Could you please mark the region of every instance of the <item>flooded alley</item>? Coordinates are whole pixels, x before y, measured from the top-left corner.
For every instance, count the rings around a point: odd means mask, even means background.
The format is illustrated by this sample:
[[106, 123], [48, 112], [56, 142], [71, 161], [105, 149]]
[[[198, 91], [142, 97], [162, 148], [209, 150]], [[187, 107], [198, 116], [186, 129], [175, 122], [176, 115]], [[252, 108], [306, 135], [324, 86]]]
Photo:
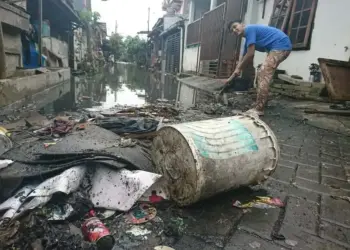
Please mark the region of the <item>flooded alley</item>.
[[[16, 122], [5, 121], [1, 162], [1, 202], [2, 220], [0, 235], [1, 249], [228, 249], [347, 249], [350, 244], [345, 238], [350, 194], [346, 164], [349, 159], [350, 139], [333, 132], [313, 127], [300, 120], [292, 107], [294, 101], [274, 96], [262, 120], [242, 114], [255, 99], [254, 92], [228, 92], [229, 107], [215, 101], [215, 93], [189, 85], [180, 77], [164, 76], [165, 82], [161, 83], [162, 75], [127, 64], [117, 64], [92, 77], [75, 75], [75, 89], [62, 94], [58, 99], [42, 108], [38, 113], [32, 111]], [[86, 229], [87, 222], [103, 230], [104, 236], [95, 242], [93, 232]]]
[[148, 103], [154, 102], [158, 99], [165, 99], [175, 103], [178, 85], [175, 77], [171, 76], [166, 77], [164, 84], [161, 84], [160, 73], [152, 74], [148, 71], [131, 64], [119, 63], [114, 66], [105, 68], [101, 73], [91, 76], [75, 76], [72, 84], [74, 91], [70, 90], [60, 96], [56, 96], [56, 100], [45, 107], [45, 112], [58, 112], [64, 110], [71, 110], [76, 102], [80, 107], [98, 109], [110, 109], [119, 106], [142, 106]]
[[[347, 36], [349, 0], [330, 1], [326, 0], [128, 0], [0, 0], [0, 250], [286, 250], [350, 250], [350, 45]], [[336, 30], [328, 19], [333, 13], [339, 20]]]

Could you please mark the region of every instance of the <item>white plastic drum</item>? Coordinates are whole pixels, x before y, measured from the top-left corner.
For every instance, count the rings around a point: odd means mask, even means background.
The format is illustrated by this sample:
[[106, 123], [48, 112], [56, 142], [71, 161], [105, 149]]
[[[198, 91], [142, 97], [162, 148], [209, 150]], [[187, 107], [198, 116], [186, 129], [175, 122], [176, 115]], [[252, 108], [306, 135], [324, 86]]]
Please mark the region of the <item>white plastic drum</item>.
[[158, 136], [153, 140], [152, 157], [158, 172], [166, 178], [171, 198], [181, 206], [188, 205], [221, 192], [242, 186], [261, 183], [273, 172], [276, 167], [280, 154], [280, 150], [275, 136], [271, 129], [260, 119], [242, 115], [238, 116], [166, 126], [158, 130]]

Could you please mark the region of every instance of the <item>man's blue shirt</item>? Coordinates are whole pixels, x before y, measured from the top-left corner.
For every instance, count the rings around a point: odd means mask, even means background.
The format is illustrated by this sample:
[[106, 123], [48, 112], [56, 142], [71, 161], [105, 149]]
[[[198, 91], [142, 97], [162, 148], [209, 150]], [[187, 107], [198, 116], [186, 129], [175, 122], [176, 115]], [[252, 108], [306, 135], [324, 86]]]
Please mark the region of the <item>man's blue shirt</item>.
[[268, 52], [274, 50], [292, 50], [292, 44], [290, 39], [285, 33], [278, 29], [270, 26], [262, 25], [246, 25], [245, 30], [244, 29], [246, 39], [245, 44], [245, 49], [244, 54], [246, 54], [247, 50], [250, 45], [254, 44], [257, 51], [264, 52]]

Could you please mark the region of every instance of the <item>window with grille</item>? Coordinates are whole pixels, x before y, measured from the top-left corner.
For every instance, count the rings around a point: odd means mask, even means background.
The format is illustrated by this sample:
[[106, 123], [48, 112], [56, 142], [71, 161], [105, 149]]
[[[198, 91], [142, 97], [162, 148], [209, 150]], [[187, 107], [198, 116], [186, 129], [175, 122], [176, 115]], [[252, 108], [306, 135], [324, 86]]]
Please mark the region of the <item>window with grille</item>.
[[284, 31], [285, 32], [287, 32], [286, 27], [287, 29], [288, 20], [290, 16], [290, 12], [292, 5], [292, 0], [275, 0], [274, 7], [270, 22], [270, 26], [272, 26], [280, 29]]
[[282, 30], [289, 35], [293, 45], [293, 49], [308, 49], [309, 47], [313, 23], [315, 15], [317, 4], [317, 0], [275, 0], [273, 11], [270, 21], [270, 26], [278, 28]]

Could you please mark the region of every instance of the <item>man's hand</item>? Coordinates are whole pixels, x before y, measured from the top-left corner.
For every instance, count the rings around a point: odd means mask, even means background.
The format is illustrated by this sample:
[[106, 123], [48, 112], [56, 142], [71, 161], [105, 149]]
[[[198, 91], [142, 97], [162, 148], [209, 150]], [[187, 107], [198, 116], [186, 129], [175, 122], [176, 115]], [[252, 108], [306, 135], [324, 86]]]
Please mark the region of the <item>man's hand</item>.
[[221, 79], [221, 82], [226, 85], [227, 83], [228, 85], [229, 80], [230, 79]]
[[233, 73], [232, 76], [232, 78], [234, 78], [240, 75], [241, 73], [241, 69], [237, 67]]

